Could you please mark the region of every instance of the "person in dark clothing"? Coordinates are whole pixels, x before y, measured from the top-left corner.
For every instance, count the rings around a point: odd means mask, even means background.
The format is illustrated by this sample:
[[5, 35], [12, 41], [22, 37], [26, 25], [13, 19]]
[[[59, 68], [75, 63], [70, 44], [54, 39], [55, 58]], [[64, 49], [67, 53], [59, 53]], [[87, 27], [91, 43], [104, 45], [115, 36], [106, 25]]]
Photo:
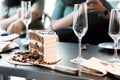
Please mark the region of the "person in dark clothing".
[[[73, 16], [74, 4], [79, 4], [83, 2], [87, 3], [88, 13], [88, 30], [84, 37], [83, 36], [82, 43], [97, 44], [104, 42], [108, 42], [112, 41], [112, 40], [108, 34], [108, 30], [109, 22], [110, 12], [112, 8], [112, 6], [105, 0], [57, 0], [55, 8], [53, 12], [52, 19], [52, 29], [57, 33], [59, 37], [59, 41], [64, 42], [68, 42], [77, 43], [78, 41], [78, 39], [74, 33], [72, 29]], [[92, 3], [93, 1], [93, 5]]]

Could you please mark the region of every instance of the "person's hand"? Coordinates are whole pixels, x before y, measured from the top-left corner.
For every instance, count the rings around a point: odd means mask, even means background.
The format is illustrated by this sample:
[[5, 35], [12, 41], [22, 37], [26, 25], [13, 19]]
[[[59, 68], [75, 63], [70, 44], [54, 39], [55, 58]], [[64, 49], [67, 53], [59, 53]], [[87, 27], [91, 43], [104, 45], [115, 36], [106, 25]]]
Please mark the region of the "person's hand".
[[103, 13], [106, 9], [102, 3], [101, 0], [88, 0], [86, 1], [88, 8], [88, 12], [98, 12]]
[[7, 32], [11, 34], [16, 33], [16, 34], [20, 34], [21, 30], [22, 32], [23, 27], [23, 23], [19, 20], [16, 21], [11, 24], [10, 25], [7, 29]]

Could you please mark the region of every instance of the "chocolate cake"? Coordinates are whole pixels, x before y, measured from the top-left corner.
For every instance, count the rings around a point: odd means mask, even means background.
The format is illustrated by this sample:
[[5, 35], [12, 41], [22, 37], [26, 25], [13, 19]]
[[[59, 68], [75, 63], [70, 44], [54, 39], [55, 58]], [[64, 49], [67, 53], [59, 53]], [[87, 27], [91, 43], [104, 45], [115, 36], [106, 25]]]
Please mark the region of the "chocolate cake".
[[[34, 57], [34, 56], [38, 58], [39, 58], [40, 62], [39, 60], [39, 64], [41, 62], [51, 63], [56, 62], [57, 58], [56, 46], [57, 44], [57, 36], [55, 32], [46, 32], [42, 30], [29, 30], [29, 54], [33, 55], [35, 55], [30, 57]], [[35, 56], [36, 55], [38, 56]]]

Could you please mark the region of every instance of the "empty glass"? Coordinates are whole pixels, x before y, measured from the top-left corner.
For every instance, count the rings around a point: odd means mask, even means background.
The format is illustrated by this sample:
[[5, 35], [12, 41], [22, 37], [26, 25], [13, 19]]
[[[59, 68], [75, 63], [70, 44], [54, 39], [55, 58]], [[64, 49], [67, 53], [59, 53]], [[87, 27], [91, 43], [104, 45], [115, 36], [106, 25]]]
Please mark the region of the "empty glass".
[[79, 52], [77, 58], [70, 60], [70, 61], [74, 63], [78, 63], [78, 64], [86, 60], [83, 58], [82, 59], [81, 50], [81, 44], [82, 38], [86, 33], [88, 29], [88, 23], [87, 10], [87, 4], [86, 3], [82, 3], [80, 4], [75, 4], [74, 7], [74, 12], [73, 25], [73, 30], [75, 34], [78, 38], [79, 42]]
[[118, 41], [120, 38], [120, 9], [112, 9], [111, 12], [110, 20], [109, 25], [109, 29], [108, 33], [110, 36], [114, 41], [114, 54], [113, 58], [108, 61], [113, 63], [116, 62], [120, 62], [120, 59], [118, 58], [117, 51], [118, 45]]
[[21, 1], [21, 19], [25, 25], [26, 27], [26, 39], [22, 42], [27, 41], [28, 42], [27, 38], [28, 40], [28, 27], [32, 20], [32, 16], [31, 7], [31, 1]]

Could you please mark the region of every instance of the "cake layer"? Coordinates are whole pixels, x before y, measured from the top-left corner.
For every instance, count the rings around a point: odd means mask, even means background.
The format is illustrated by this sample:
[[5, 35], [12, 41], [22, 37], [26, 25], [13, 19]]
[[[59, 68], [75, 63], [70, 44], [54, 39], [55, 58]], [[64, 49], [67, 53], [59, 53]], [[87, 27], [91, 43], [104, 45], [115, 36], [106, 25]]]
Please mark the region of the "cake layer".
[[51, 63], [56, 62], [57, 58], [56, 49], [54, 48], [45, 49], [44, 54], [37, 50], [38, 49], [32, 48], [30, 50], [31, 53], [29, 54], [34, 54], [38, 55], [36, 54], [43, 56], [43, 61], [47, 63]]
[[50, 47], [52, 48], [48, 48], [44, 50], [44, 61], [48, 63], [52, 63], [57, 61], [57, 56], [56, 52], [57, 54], [56, 47]]
[[29, 38], [30, 40], [34, 40], [38, 41], [42, 43], [44, 43], [43, 40], [44, 42], [43, 37], [41, 37], [40, 38], [39, 33], [35, 33], [35, 31], [31, 30], [29, 30]]
[[29, 43], [29, 50], [33, 48], [34, 49], [36, 49], [41, 52], [41, 55], [44, 51], [44, 47], [40, 44], [39, 43], [39, 42], [32, 41], [30, 42]]

